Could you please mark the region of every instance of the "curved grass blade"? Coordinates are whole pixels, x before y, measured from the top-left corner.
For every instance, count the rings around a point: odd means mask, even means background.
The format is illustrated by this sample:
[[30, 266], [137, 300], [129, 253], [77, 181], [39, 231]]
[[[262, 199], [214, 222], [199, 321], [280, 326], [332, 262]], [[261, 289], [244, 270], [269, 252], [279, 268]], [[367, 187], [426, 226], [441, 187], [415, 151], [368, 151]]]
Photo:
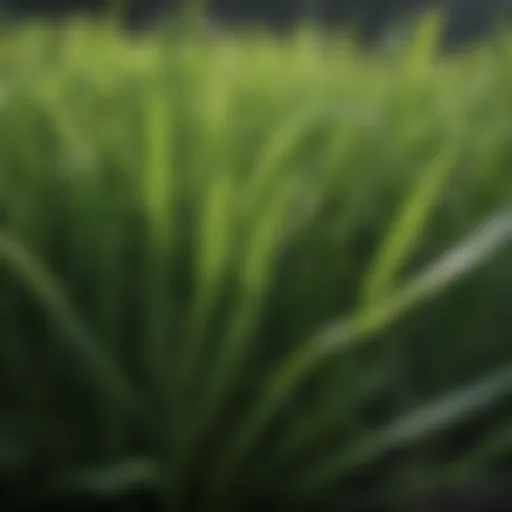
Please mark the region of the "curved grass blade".
[[81, 357], [82, 366], [85, 379], [91, 384], [97, 388], [97, 392], [110, 394], [112, 400], [130, 409], [134, 409], [141, 404], [138, 395], [116, 364], [101, 347], [97, 340], [83, 321], [73, 309], [64, 291], [60, 288], [55, 279], [43, 266], [29, 254], [21, 244], [5, 234], [0, 234], [0, 259], [16, 274], [52, 320], [57, 324], [65, 335], [65, 349]]
[[435, 205], [435, 201], [442, 189], [457, 157], [457, 152], [453, 147], [449, 147], [431, 162], [429, 162], [427, 169], [423, 170], [413, 192], [407, 198], [393, 228], [389, 231], [368, 272], [366, 281], [362, 287], [362, 298], [364, 303], [372, 302], [381, 298], [393, 288], [398, 274], [406, 260], [411, 256], [421, 238], [429, 217]]
[[250, 451], [274, 415], [288, 398], [325, 358], [364, 341], [392, 324], [416, 307], [438, 295], [451, 285], [484, 263], [500, 249], [512, 240], [512, 211], [506, 210], [500, 215], [496, 215], [468, 239], [445, 254], [410, 283], [379, 303], [355, 312], [347, 321], [338, 322], [324, 329], [307, 344], [298, 348], [296, 352], [290, 356], [269, 380], [260, 398], [243, 422], [218, 466], [216, 476], [213, 480], [211, 490], [219, 489], [226, 485], [239, 463]]
[[344, 447], [342, 452], [333, 453], [317, 464], [315, 468], [306, 470], [297, 482], [297, 487], [306, 492], [316, 492], [324, 488], [353, 470], [372, 463], [378, 458], [398, 448], [408, 446], [427, 437], [454, 427], [475, 416], [512, 395], [512, 366], [507, 366], [500, 371], [485, 377], [475, 384], [465, 386], [413, 411], [386, 427], [365, 438], [352, 448]]

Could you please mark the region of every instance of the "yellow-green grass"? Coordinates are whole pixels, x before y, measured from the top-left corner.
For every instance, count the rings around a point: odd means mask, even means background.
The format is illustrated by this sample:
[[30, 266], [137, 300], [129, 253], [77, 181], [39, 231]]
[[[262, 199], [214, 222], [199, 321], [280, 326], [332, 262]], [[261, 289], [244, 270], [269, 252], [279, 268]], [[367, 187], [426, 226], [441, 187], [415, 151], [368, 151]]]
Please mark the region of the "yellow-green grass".
[[[248, 508], [259, 497], [266, 505], [318, 507], [333, 497], [362, 502], [367, 495], [394, 503], [434, 485], [454, 485], [484, 476], [511, 453], [511, 415], [504, 405], [511, 392], [511, 345], [512, 45], [505, 37], [462, 54], [439, 57], [435, 50], [435, 23], [426, 18], [415, 39], [399, 53], [363, 53], [346, 35], [323, 37], [305, 28], [286, 38], [244, 33], [185, 37], [162, 31], [132, 40], [108, 24], [73, 23], [52, 28], [41, 25], [22, 26], [0, 42], [0, 271], [2, 414], [19, 424], [19, 445], [42, 472], [38, 486], [49, 490], [76, 488], [115, 492], [118, 486], [148, 483], [169, 510]], [[365, 474], [365, 495], [358, 495], [351, 478]], [[468, 421], [486, 415], [468, 434]]]

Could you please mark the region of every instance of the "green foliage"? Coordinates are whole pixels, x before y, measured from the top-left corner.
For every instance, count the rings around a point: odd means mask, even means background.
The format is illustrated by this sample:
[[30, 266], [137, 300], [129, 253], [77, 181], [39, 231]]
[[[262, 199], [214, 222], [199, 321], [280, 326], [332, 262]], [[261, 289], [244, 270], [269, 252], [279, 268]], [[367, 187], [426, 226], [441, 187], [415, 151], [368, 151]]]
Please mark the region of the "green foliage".
[[511, 380], [510, 315], [512, 216], [511, 44], [504, 39], [459, 56], [436, 57], [433, 25], [426, 23], [411, 47], [396, 55], [363, 55], [343, 36], [321, 39], [306, 29], [278, 42], [260, 34], [227, 34], [213, 40], [156, 34], [131, 42], [108, 24], [90, 26], [79, 21], [54, 29], [29, 26], [5, 38], [0, 47], [1, 99], [0, 110], [0, 351], [1, 375], [0, 470], [20, 476], [39, 468], [36, 488], [50, 494], [85, 491], [102, 496], [134, 486], [150, 487], [167, 510], [240, 509], [273, 505], [317, 509], [333, 498], [364, 507], [370, 494], [379, 505], [392, 504], [433, 487], [470, 482], [505, 464], [512, 450], [510, 404]]

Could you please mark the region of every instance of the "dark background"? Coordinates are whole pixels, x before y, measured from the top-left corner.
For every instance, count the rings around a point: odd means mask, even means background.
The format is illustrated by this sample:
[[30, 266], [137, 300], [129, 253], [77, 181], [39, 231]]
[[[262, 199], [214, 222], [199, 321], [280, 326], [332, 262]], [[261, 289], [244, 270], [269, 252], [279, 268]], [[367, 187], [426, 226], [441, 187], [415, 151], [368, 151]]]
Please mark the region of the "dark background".
[[[358, 28], [361, 35], [367, 39], [377, 38], [390, 23], [404, 16], [416, 13], [427, 7], [443, 7], [448, 15], [447, 39], [454, 41], [464, 41], [473, 39], [489, 33], [495, 21], [501, 21], [512, 18], [512, 0], [213, 0], [209, 2], [208, 16], [221, 23], [256, 23], [283, 30], [303, 17], [313, 17], [326, 26], [349, 24]], [[12, 18], [23, 18], [29, 16], [49, 16], [53, 18], [74, 12], [83, 11], [93, 14], [99, 13], [110, 3], [105, 0], [0, 0], [0, 10]], [[184, 2], [177, 0], [127, 0], [126, 5], [126, 22], [132, 27], [137, 28], [150, 26], [152, 21], [159, 19], [166, 12], [176, 13]]]

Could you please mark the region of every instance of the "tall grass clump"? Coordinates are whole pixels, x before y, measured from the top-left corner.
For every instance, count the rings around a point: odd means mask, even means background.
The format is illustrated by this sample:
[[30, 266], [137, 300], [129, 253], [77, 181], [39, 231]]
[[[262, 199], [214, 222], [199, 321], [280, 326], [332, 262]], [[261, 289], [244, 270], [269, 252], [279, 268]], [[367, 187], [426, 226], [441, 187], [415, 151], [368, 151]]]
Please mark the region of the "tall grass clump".
[[224, 34], [213, 39], [177, 37], [159, 31], [132, 41], [107, 25], [77, 22], [52, 28], [35, 24], [20, 27], [0, 44], [0, 379], [0, 471], [9, 488], [40, 503], [84, 494], [102, 500], [142, 489], [164, 510], [320, 509], [334, 504], [353, 511], [375, 505], [395, 510], [409, 500], [440, 487], [455, 487], [509, 474], [512, 443], [511, 391], [512, 189], [512, 44], [504, 38], [459, 55], [437, 56], [434, 25], [426, 21], [406, 49], [395, 54], [364, 54], [345, 36], [322, 38], [307, 29], [280, 40], [255, 33]]

